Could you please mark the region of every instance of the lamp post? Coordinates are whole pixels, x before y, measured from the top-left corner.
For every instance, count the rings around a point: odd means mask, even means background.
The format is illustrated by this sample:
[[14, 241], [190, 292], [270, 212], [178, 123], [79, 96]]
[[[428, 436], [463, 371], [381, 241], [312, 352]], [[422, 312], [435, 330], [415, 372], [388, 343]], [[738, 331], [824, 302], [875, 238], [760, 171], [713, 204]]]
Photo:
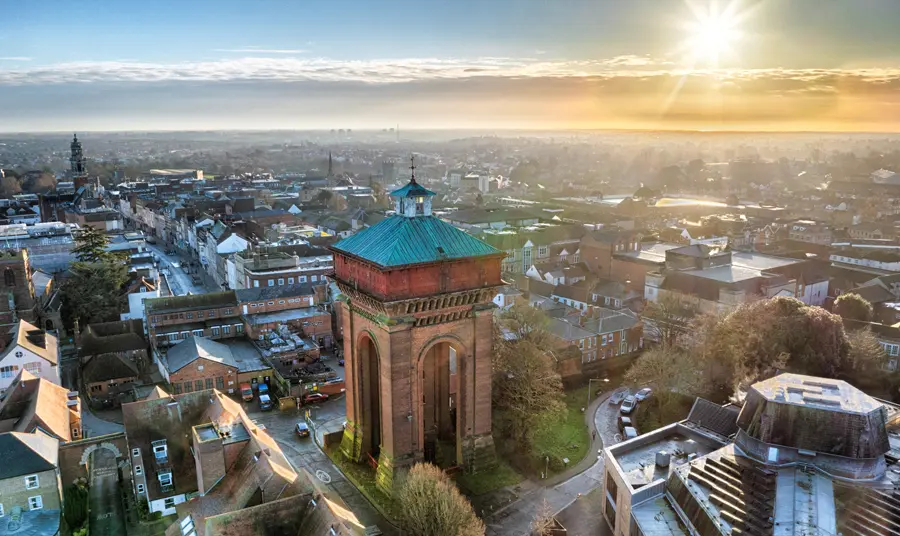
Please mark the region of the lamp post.
[[596, 381], [608, 383], [610, 379], [606, 378], [601, 379], [597, 378], [598, 379], [589, 379], [589, 382], [587, 394], [587, 402], [585, 407], [585, 411], [586, 411], [588, 406], [589, 406], [591, 398], [591, 385], [593, 381]]

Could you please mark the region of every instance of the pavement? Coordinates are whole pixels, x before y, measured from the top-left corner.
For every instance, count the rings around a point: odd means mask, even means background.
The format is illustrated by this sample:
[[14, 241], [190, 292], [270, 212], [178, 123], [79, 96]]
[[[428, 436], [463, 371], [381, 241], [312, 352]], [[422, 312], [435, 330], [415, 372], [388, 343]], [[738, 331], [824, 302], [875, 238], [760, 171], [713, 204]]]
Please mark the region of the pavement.
[[[602, 452], [604, 445], [612, 445], [616, 442], [618, 407], [606, 403], [611, 393], [606, 393], [590, 404], [585, 413], [588, 426], [592, 431], [596, 430], [597, 434], [593, 441], [588, 455], [571, 469], [533, 487], [514, 501], [485, 518], [487, 536], [527, 536], [531, 534], [531, 524], [536, 514], [545, 504], [556, 514], [570, 507], [580, 498], [601, 487], [604, 467]], [[581, 533], [569, 532], [573, 535], [581, 536]]]
[[[385, 536], [395, 536], [398, 532], [342, 473], [319, 447], [312, 438], [297, 438], [294, 429], [296, 423], [303, 421], [306, 408], [277, 411], [260, 412], [256, 403], [244, 403], [244, 409], [256, 423], [264, 425], [268, 434], [274, 439], [297, 470], [305, 470], [319, 480], [321, 485], [340, 496], [365, 527], [377, 526]], [[325, 402], [309, 408], [311, 419], [319, 432], [326, 428], [330, 431], [341, 429], [346, 416], [345, 398], [341, 396], [332, 398]]]
[[89, 491], [90, 511], [90, 533], [95, 536], [117, 536], [125, 534], [124, 511], [121, 499], [120, 486], [115, 455], [106, 449], [98, 449], [91, 455], [90, 464], [90, 473], [91, 483]]

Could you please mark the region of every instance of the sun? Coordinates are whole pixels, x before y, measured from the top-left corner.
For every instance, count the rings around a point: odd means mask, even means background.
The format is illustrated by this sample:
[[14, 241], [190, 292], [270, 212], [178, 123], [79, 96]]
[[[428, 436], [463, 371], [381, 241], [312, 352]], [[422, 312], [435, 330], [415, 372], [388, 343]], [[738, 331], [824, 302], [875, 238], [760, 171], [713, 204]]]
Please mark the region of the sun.
[[719, 10], [716, 2], [704, 7], [691, 6], [695, 19], [685, 26], [689, 36], [685, 45], [694, 66], [718, 67], [724, 57], [734, 55], [736, 46], [742, 37], [742, 33], [739, 27], [742, 17], [736, 13], [736, 2], [731, 2], [725, 9]]

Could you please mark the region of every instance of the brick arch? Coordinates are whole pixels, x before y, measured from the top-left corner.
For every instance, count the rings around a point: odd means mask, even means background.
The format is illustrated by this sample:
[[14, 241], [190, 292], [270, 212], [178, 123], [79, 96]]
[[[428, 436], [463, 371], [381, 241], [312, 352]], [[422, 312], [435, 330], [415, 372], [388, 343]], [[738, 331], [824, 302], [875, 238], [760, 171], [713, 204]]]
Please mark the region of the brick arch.
[[100, 442], [102, 443], [92, 444], [83, 450], [80, 462], [81, 465], [87, 465], [91, 455], [97, 450], [102, 449], [109, 450], [114, 454], [116, 458], [121, 458], [122, 456], [121, 452], [115, 444], [108, 442]]
[[[425, 341], [420, 350], [416, 363], [414, 398], [417, 402], [413, 411], [417, 416], [416, 432], [417, 436], [416, 444], [421, 448], [426, 461], [435, 461], [443, 465], [452, 463], [451, 460], [439, 458], [429, 459], [436, 454], [432, 451], [438, 443], [452, 444], [455, 452], [455, 465], [462, 463], [463, 409], [469, 402], [465, 399], [471, 395], [463, 382], [469, 362], [470, 354], [467, 346], [460, 337], [452, 333], [441, 333]], [[456, 375], [450, 375], [449, 349], [445, 352], [435, 351], [438, 347], [446, 344], [456, 352]], [[454, 402], [451, 409], [446, 397], [451, 397]], [[439, 449], [446, 458], [447, 449]]]
[[362, 440], [360, 445], [361, 453], [371, 455], [375, 458], [379, 455], [384, 438], [384, 432], [385, 422], [390, 423], [390, 415], [384, 415], [384, 408], [382, 402], [382, 393], [385, 388], [382, 384], [382, 370], [385, 365], [385, 357], [379, 345], [378, 336], [368, 328], [357, 334], [351, 363], [361, 397], [360, 402], [361, 411], [357, 422], [351, 425], [360, 429]]

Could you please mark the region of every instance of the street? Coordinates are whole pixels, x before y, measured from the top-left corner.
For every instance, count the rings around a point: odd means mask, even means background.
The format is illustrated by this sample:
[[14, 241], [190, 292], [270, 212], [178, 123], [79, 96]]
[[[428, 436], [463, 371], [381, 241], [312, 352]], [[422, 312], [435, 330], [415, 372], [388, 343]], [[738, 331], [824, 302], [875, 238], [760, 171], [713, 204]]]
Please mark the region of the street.
[[[303, 421], [303, 416], [307, 408], [278, 411], [260, 412], [256, 403], [244, 403], [245, 410], [254, 421], [265, 426], [268, 434], [274, 439], [297, 470], [306, 470], [312, 478], [319, 478], [319, 483], [330, 489], [339, 496], [357, 516], [362, 524], [369, 526], [376, 525], [387, 536], [395, 535], [395, 530], [359, 491], [353, 484], [346, 479], [317, 445], [312, 437], [304, 438], [297, 437], [294, 428], [297, 422]], [[333, 431], [342, 429], [346, 413], [345, 399], [341, 396], [309, 408], [312, 421], [320, 434], [322, 430]]]
[[97, 536], [118, 536], [125, 533], [123, 506], [120, 495], [120, 489], [115, 455], [107, 449], [98, 449], [92, 454], [89, 462], [91, 479], [89, 494], [90, 508], [90, 533]]
[[[157, 245], [146, 243], [148, 249], [158, 256], [160, 262], [159, 266], [161, 270], [166, 267], [168, 274], [166, 277], [171, 291], [173, 295], [186, 295], [187, 293], [198, 294], [214, 291], [219, 289], [207, 289], [203, 284], [204, 278], [201, 274], [201, 284], [195, 285], [192, 280], [192, 276], [187, 274], [184, 269], [184, 263], [186, 262], [177, 255], [167, 255], [164, 250]], [[173, 265], [178, 263], [178, 268]]]

